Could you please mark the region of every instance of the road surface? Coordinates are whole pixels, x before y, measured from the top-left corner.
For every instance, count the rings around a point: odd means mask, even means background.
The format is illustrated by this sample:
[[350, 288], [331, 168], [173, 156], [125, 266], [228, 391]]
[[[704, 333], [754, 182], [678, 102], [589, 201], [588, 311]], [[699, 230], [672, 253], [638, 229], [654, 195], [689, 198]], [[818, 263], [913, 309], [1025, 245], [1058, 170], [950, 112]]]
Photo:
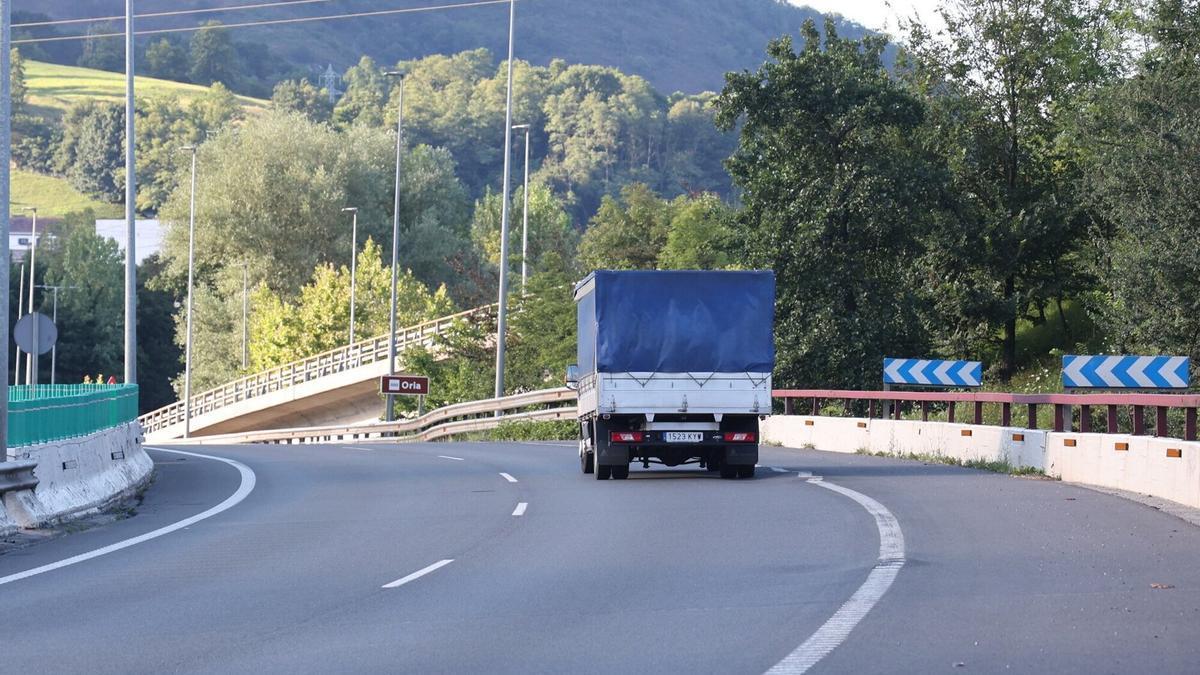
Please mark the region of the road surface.
[[[629, 481], [597, 481], [580, 473], [574, 448], [563, 444], [451, 443], [394, 446], [356, 443], [318, 446], [235, 446], [186, 449], [244, 464], [152, 450], [158, 476], [131, 518], [0, 554], [0, 672], [663, 672], [762, 673], [788, 658], [866, 586], [880, 555], [881, 523], [851, 492], [882, 505], [903, 531], [903, 566], [869, 613], [810, 672], [1195, 672], [1200, 659], [1200, 528], [1140, 504], [1069, 485], [913, 462], [764, 447], [758, 478], [730, 482], [685, 469], [633, 470]], [[847, 493], [817, 484], [804, 471]]]

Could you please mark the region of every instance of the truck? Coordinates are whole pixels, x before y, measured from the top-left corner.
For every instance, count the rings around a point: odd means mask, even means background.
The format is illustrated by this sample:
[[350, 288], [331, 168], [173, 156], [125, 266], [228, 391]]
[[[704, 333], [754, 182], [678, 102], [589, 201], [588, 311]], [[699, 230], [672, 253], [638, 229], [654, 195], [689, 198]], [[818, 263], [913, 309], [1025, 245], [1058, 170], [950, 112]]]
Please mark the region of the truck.
[[727, 479], [754, 477], [758, 457], [759, 421], [771, 412], [774, 357], [773, 333], [775, 281], [771, 271], [595, 271], [574, 286], [577, 318], [577, 364], [567, 368], [567, 385], [578, 390], [579, 459], [582, 472], [599, 480], [628, 478], [631, 464], [675, 466], [694, 464]]

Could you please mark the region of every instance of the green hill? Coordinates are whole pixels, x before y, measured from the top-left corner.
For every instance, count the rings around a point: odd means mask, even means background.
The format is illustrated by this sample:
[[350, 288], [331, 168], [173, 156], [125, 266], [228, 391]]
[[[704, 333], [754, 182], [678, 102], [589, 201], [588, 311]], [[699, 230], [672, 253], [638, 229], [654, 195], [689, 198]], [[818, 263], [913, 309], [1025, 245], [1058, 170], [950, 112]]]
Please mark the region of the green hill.
[[11, 174], [11, 184], [10, 205], [12, 214], [19, 214], [24, 206], [37, 206], [39, 215], [43, 217], [55, 218], [92, 208], [98, 218], [120, 218], [124, 212], [122, 205], [103, 202], [89, 197], [76, 190], [66, 179], [44, 175], [25, 170], [14, 169]]
[[[122, 74], [85, 68], [33, 61], [25, 61], [25, 72], [28, 102], [36, 112], [48, 116], [59, 116], [76, 100], [88, 98], [123, 102], [125, 94], [125, 80]], [[209, 89], [201, 86], [139, 76], [134, 83], [138, 97], [175, 96], [184, 103], [201, 95]], [[249, 112], [261, 111], [268, 105], [267, 101], [239, 95], [238, 99]]]
[[[818, 11], [779, 0], [524, 0], [517, 4], [516, 57], [544, 66], [557, 57], [569, 62], [606, 65], [643, 76], [662, 92], [720, 90], [725, 72], [751, 68], [762, 62], [767, 41], [785, 34], [795, 35], [806, 18], [824, 22]], [[244, 46], [239, 66], [247, 74], [260, 68], [262, 45], [297, 68], [309, 70], [331, 63], [340, 72], [366, 54], [385, 63], [484, 47], [496, 54], [505, 54], [508, 10], [506, 3], [423, 13], [400, 14], [232, 29], [232, 37]], [[322, 16], [447, 4], [415, 0], [361, 0], [351, 3], [314, 3], [235, 12], [143, 19], [142, 29], [186, 27], [213, 19], [226, 23]], [[21, 23], [30, 12], [61, 18], [112, 15], [120, 10], [111, 0], [15, 0], [14, 24]], [[70, 41], [37, 45], [41, 52], [56, 62], [77, 63], [83, 42]], [[172, 10], [247, 4], [242, 0], [177, 0], [169, 4]], [[861, 37], [867, 29], [838, 17], [838, 31], [848, 37]], [[83, 34], [83, 27], [61, 27], [61, 34]], [[35, 30], [17, 27], [13, 36], [36, 35]], [[161, 36], [140, 40], [142, 47]]]

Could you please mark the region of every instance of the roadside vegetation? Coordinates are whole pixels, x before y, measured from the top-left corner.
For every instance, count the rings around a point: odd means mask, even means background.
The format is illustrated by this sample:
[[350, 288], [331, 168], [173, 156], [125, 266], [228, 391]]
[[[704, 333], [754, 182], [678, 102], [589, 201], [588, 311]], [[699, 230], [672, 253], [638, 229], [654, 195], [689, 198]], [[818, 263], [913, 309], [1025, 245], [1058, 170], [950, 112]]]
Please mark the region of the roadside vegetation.
[[876, 457], [882, 457], [915, 461], [931, 464], [939, 464], [1025, 477], [1048, 478], [1044, 472], [1033, 467], [1025, 466], [1015, 466], [1004, 460], [987, 460], [979, 459], [965, 460], [940, 454], [924, 453], [899, 453], [873, 452], [861, 447], [855, 454]]

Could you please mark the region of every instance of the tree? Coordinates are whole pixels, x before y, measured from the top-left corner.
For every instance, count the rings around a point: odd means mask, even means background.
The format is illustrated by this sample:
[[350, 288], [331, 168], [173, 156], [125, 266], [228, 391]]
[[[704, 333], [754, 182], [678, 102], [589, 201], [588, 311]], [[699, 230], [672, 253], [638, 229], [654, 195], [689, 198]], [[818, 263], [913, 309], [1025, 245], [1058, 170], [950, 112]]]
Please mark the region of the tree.
[[658, 258], [658, 268], [663, 269], [723, 269], [732, 266], [737, 258], [734, 241], [733, 212], [714, 194], [706, 193], [693, 198], [681, 196], [674, 200], [674, 210], [665, 244]]
[[654, 269], [667, 240], [673, 214], [671, 205], [660, 198], [646, 184], [633, 184], [622, 188], [620, 200], [605, 196], [600, 207], [582, 238], [579, 248], [579, 262], [583, 271], [588, 272], [598, 269]]
[[[535, 272], [547, 269], [547, 265], [569, 265], [574, 258], [579, 238], [561, 201], [543, 184], [531, 183], [529, 206], [529, 269]], [[489, 190], [481, 199], [476, 202], [471, 234], [473, 242], [491, 264], [498, 267], [500, 262], [501, 196]], [[510, 213], [509, 263], [519, 270], [521, 254], [524, 200], [523, 187], [514, 191]], [[560, 272], [570, 268], [560, 267]]]
[[[528, 294], [514, 294], [511, 331], [506, 377], [507, 389], [513, 393], [560, 386], [568, 365], [576, 362], [576, 314], [572, 290], [574, 277], [565, 272], [566, 262], [561, 260], [548, 260], [544, 271], [535, 274], [529, 279]], [[558, 257], [552, 251], [547, 257]]]
[[927, 145], [950, 165], [953, 220], [940, 228], [931, 244], [933, 270], [928, 277], [945, 329], [938, 339], [954, 351], [987, 349], [1000, 333], [999, 374], [1005, 380], [1017, 369], [1017, 320], [1033, 315], [1050, 300], [1077, 294], [1087, 282], [1076, 259], [1090, 222], [1074, 189], [1079, 174], [1071, 152], [1057, 143], [1081, 97], [1109, 79], [1116, 70], [1114, 26], [1108, 3], [1089, 0], [1034, 0], [1014, 3], [995, 0], [954, 0], [939, 10], [946, 27], [933, 34], [915, 20], [908, 25], [912, 55], [907, 77], [928, 101], [931, 122], [922, 132]]
[[319, 89], [311, 84], [306, 77], [299, 80], [283, 80], [276, 84], [274, 88], [271, 101], [273, 109], [283, 112], [294, 112], [302, 114], [310, 120], [316, 122], [328, 122], [332, 114], [332, 106], [328, 92], [324, 89]]
[[[174, 341], [174, 320], [176, 294], [170, 290], [154, 288], [150, 282], [157, 277], [162, 267], [161, 257], [157, 253], [139, 264], [137, 297], [138, 301], [138, 367], [139, 407], [141, 412], [151, 411], [177, 400], [172, 384], [182, 368], [182, 350]], [[122, 309], [114, 308], [115, 314], [123, 318]]]
[[[137, 119], [137, 174], [138, 182], [137, 205], [140, 212], [156, 213], [176, 187], [181, 176], [186, 174], [184, 167], [189, 165], [189, 157], [180, 151], [182, 147], [200, 142], [203, 138], [201, 125], [175, 98], [152, 98], [139, 103], [136, 111]], [[153, 269], [158, 269], [163, 266], [160, 260]]]
[[[125, 59], [123, 43], [119, 37], [111, 36], [114, 32], [118, 34], [123, 30], [110, 23], [94, 24], [87, 29], [82, 51], [77, 64], [83, 67], [111, 71], [121, 71], [124, 67]], [[111, 35], [108, 37], [97, 37], [101, 35]]]
[[189, 76], [191, 81], [197, 84], [210, 85], [216, 82], [231, 84], [237, 82], [240, 74], [234, 46], [227, 30], [217, 20], [203, 23], [200, 29], [190, 39], [190, 59]]
[[243, 116], [243, 108], [235, 95], [222, 82], [216, 82], [201, 95], [192, 100], [189, 106], [189, 114], [201, 133], [212, 135], [218, 133], [227, 126], [240, 120]]
[[111, 202], [117, 202], [122, 198], [124, 158], [123, 153], [124, 131], [124, 107], [119, 104], [83, 98], [68, 110], [63, 121], [63, 138], [56, 157], [57, 168], [79, 190]]
[[12, 48], [10, 54], [10, 86], [12, 115], [20, 113], [26, 101], [27, 89], [25, 81], [25, 71], [23, 58], [19, 49]]
[[792, 386], [864, 387], [876, 384], [883, 355], [921, 353], [924, 340], [910, 262], [920, 251], [918, 237], [928, 226], [941, 176], [913, 146], [910, 138], [923, 122], [924, 105], [891, 77], [880, 60], [886, 41], [874, 36], [856, 42], [838, 37], [832, 23], [826, 22], [824, 44], [813, 22], [802, 28], [805, 44], [797, 53], [788, 38], [773, 41], [767, 49], [770, 60], [753, 73], [731, 74], [717, 102], [717, 121], [727, 130], [742, 122], [739, 149], [728, 163], [734, 181], [744, 192], [737, 222], [742, 263], [751, 268], [775, 270], [777, 287], [776, 380]]
[[1150, 46], [1139, 59], [1133, 76], [1112, 84], [1096, 96], [1071, 144], [1083, 149], [1084, 179], [1089, 206], [1104, 216], [1112, 231], [1098, 243], [1101, 250], [1096, 257], [1103, 286], [1093, 300], [1098, 322], [1111, 327], [1113, 351], [1189, 355], [1200, 360], [1200, 170], [1195, 161], [1200, 149], [1200, 7], [1177, 0], [1156, 1], [1148, 23]]
[[364, 55], [358, 63], [347, 70], [343, 77], [345, 92], [333, 110], [333, 122], [342, 128], [357, 124], [372, 126], [382, 126], [384, 119], [383, 104], [387, 98], [388, 84], [382, 71], [370, 57]]
[[144, 61], [147, 73], [153, 77], [180, 82], [187, 81], [189, 66], [189, 52], [180, 42], [164, 37], [150, 44], [145, 50]]

